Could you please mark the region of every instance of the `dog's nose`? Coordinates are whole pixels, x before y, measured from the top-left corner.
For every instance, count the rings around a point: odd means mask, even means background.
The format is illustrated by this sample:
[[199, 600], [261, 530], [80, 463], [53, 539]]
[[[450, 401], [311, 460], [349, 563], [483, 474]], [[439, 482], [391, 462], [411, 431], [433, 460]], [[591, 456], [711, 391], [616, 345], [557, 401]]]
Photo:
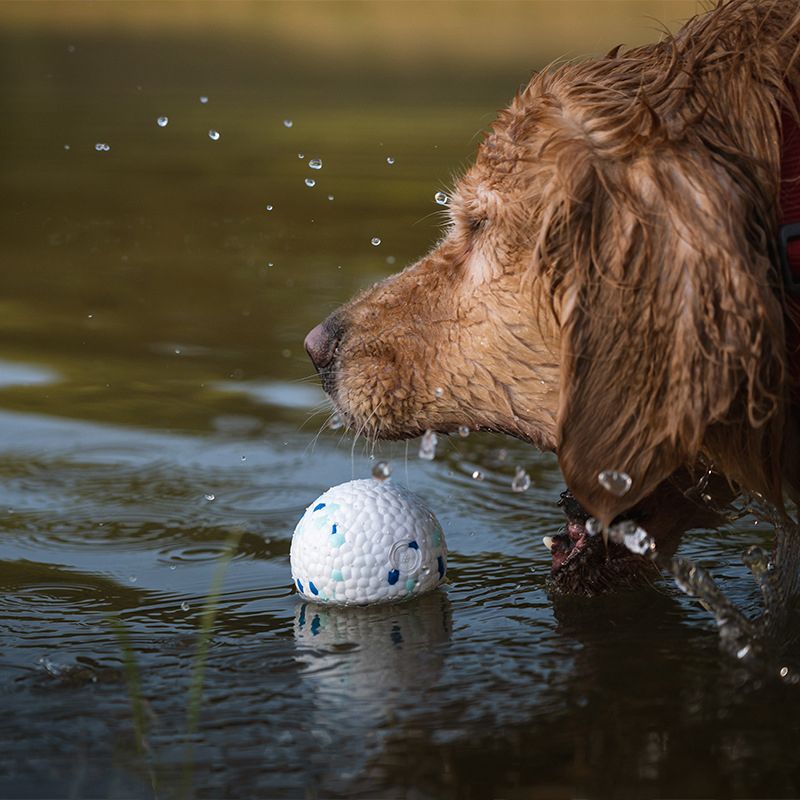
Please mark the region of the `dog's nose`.
[[313, 364], [318, 371], [322, 370], [329, 366], [333, 359], [338, 342], [338, 338], [332, 334], [328, 325], [324, 321], [311, 330], [306, 337], [304, 343], [305, 348]]

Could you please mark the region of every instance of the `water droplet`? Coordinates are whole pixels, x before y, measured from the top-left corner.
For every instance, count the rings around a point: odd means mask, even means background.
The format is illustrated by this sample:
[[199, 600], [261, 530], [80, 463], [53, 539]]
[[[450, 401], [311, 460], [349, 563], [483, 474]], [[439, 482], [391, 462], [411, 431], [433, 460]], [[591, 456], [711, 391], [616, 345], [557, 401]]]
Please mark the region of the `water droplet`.
[[395, 164], [395, 158], [390, 156], [386, 158], [386, 163], [391, 166]]
[[312, 188], [316, 185], [316, 181], [314, 179], [310, 178], [306, 178], [304, 182], [307, 187]]
[[274, 263], [272, 262], [268, 262], [267, 265], [268, 268], [270, 268], [274, 266]]
[[185, 612], [189, 611], [190, 607], [189, 603], [187, 601], [183, 601], [180, 606], [181, 610]]
[[290, 119], [283, 119], [283, 124], [285, 128], [289, 129], [293, 127], [293, 121]]
[[470, 430], [469, 426], [461, 425], [458, 429], [458, 433], [461, 438], [466, 438], [470, 435]]
[[322, 168], [322, 160], [318, 158], [313, 159], [309, 159], [308, 164], [309, 168], [313, 169], [318, 170]]
[[741, 660], [747, 657], [751, 650], [750, 644], [746, 644], [746, 645], [739, 649], [736, 654], [737, 658]]
[[87, 317], [89, 319], [91, 319], [95, 316], [92, 314], [88, 314]]
[[204, 494], [204, 499], [209, 502], [213, 502], [215, 499], [215, 494], [211, 493], [208, 493]]
[[303, 160], [305, 157], [303, 153], [298, 153], [298, 159]]
[[335, 199], [333, 194], [329, 194], [327, 197], [327, 198], [329, 201], [333, 201]]
[[132, 575], [130, 575], [128, 579], [131, 584], [136, 583], [138, 579], [136, 576]]
[[200, 103], [203, 104], [207, 104], [209, 99], [206, 95], [201, 95], [199, 98]]
[[221, 135], [220, 134], [217, 130], [211, 129], [208, 133], [209, 138], [213, 141], [217, 141], [219, 140]]
[[437, 434], [431, 430], [427, 430], [422, 437], [421, 440], [418, 454], [420, 459], [427, 460], [433, 460], [435, 456], [438, 439]]
[[74, 53], [76, 50], [76, 48], [74, 44], [71, 44], [67, 46], [67, 51], [70, 53]]
[[588, 535], [592, 537], [600, 534], [602, 530], [602, 526], [596, 518], [591, 517], [587, 519], [585, 524], [585, 528]]
[[243, 462], [247, 460], [247, 457], [244, 455], [241, 456], [241, 461]]
[[170, 571], [175, 571], [177, 567], [177, 565], [170, 565], [169, 567]]
[[273, 209], [273, 205], [269, 204], [266, 205], [266, 210], [267, 212], [271, 212]]
[[632, 479], [627, 473], [615, 470], [603, 470], [598, 475], [598, 481], [603, 488], [616, 496], [621, 497], [625, 495], [631, 489], [632, 483]]
[[374, 246], [379, 246], [381, 243], [381, 239], [378, 237], [373, 237], [371, 240], [371, 244]]
[[99, 152], [106, 152], [110, 151], [110, 146], [106, 143], [101, 143], [99, 142], [95, 144], [95, 150]]
[[437, 398], [441, 398], [444, 394], [444, 390], [442, 387], [438, 387], [434, 389], [434, 394]]
[[517, 466], [515, 469], [515, 474], [511, 484], [512, 491], [517, 492], [524, 492], [528, 490], [531, 484], [530, 477], [523, 467]]
[[396, 257], [392, 255], [390, 255], [386, 257], [386, 263], [390, 265], [392, 265], [396, 263]]
[[388, 462], [384, 461], [380, 461], [374, 465], [372, 469], [372, 477], [380, 481], [388, 479], [391, 474], [391, 468]]
[[475, 480], [483, 480], [484, 476], [482, 472], [478, 470], [473, 471], [473, 472], [471, 477]]
[[449, 201], [448, 195], [443, 192], [439, 191], [434, 195], [434, 199], [437, 204], [444, 206], [448, 205]]
[[344, 424], [342, 418], [338, 413], [334, 413], [329, 420], [328, 427], [332, 430], [338, 430], [342, 428]]
[[65, 144], [64, 146], [64, 150], [68, 150], [67, 151], [71, 149], [69, 144]]
[[157, 125], [162, 128], [167, 126], [169, 121], [168, 117], [166, 116], [159, 116], [156, 121], [157, 121]]

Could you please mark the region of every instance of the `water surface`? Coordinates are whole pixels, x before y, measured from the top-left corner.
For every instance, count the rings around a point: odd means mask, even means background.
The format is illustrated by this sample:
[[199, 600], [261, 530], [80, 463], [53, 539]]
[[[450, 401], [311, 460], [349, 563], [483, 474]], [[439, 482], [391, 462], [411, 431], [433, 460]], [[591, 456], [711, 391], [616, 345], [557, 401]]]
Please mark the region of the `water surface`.
[[[223, 39], [64, 27], [10, 28], [2, 34], [3, 76], [0, 337], [0, 680], [4, 712], [0, 726], [0, 794], [7, 797], [602, 797], [798, 796], [798, 691], [768, 676], [748, 677], [719, 655], [712, 619], [665, 580], [648, 591], [591, 602], [550, 602], [545, 589], [549, 561], [540, 537], [558, 529], [561, 482], [554, 458], [496, 436], [449, 437], [432, 463], [416, 459], [417, 442], [370, 450], [324, 425], [327, 408], [301, 347], [304, 333], [353, 292], [423, 254], [439, 235], [440, 209], [432, 199], [469, 160], [480, 132], [528, 74], [522, 65], [470, 72], [468, 63], [420, 74], [310, 60], [294, 52]], [[331, 484], [370, 474], [374, 456], [390, 459], [396, 480], [425, 496], [443, 523], [450, 551], [447, 586], [406, 605], [353, 611], [315, 608], [300, 601], [291, 588], [288, 557], [292, 528], [308, 503]], [[747, 520], [720, 536], [701, 531], [685, 541], [683, 553], [707, 565], [741, 606], [755, 611], [756, 595], [738, 556], [748, 544], [768, 544], [768, 534]], [[202, 701], [194, 731], [189, 698], [204, 604], [232, 537], [239, 543], [227, 566], [206, 656]], [[528, 468], [533, 486], [522, 495], [510, 489], [516, 465]], [[138, 685], [125, 670], [137, 664]]]

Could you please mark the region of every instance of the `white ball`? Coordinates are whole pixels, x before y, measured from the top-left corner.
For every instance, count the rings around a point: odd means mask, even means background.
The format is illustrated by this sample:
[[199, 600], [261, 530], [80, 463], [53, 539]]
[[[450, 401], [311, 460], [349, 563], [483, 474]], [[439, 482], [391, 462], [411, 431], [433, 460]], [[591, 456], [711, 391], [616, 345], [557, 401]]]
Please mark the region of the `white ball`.
[[290, 554], [292, 577], [298, 592], [310, 601], [340, 605], [357, 605], [404, 600], [434, 589], [445, 576], [447, 550], [443, 531], [434, 514], [421, 499], [411, 492], [388, 481], [362, 479], [341, 484], [330, 489], [309, 505], [294, 531]]

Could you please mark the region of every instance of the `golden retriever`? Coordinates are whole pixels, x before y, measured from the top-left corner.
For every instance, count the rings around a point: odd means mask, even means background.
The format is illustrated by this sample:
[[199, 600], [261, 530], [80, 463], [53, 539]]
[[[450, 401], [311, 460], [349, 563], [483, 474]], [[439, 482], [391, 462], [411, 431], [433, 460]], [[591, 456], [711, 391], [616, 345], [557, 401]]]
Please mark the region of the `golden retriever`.
[[[428, 429], [449, 433], [461, 426], [505, 433], [556, 453], [568, 490], [568, 531], [553, 541], [554, 584], [589, 593], [624, 581], [631, 570], [604, 548], [591, 555], [583, 523], [590, 514], [606, 527], [621, 514], [636, 514], [660, 545], [673, 549], [682, 530], [707, 519], [700, 493], [689, 498], [684, 490], [711, 466], [722, 497], [740, 491], [759, 493], [779, 508], [800, 490], [796, 407], [793, 386], [798, 312], [781, 272], [780, 224], [800, 221], [800, 174], [787, 174], [789, 140], [799, 135], [797, 91], [800, 87], [800, 13], [797, 0], [733, 0], [689, 21], [677, 34], [654, 44], [540, 72], [502, 111], [451, 196], [447, 234], [426, 257], [352, 299], [307, 335], [306, 347], [336, 408], [352, 426], [380, 439], [415, 437]], [[631, 477], [630, 491], [610, 491], [597, 480], [602, 470], [617, 470]], [[798, 179], [797, 220], [785, 215]]]

